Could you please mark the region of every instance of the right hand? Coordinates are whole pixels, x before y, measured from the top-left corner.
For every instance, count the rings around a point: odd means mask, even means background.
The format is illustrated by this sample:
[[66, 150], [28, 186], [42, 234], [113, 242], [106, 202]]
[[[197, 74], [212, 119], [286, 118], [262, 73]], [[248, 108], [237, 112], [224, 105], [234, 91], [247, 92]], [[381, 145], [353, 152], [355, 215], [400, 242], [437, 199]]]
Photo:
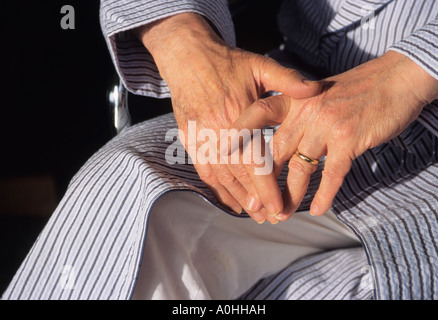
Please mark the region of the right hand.
[[[139, 37], [154, 58], [161, 75], [168, 85], [170, 91], [174, 113], [179, 127], [188, 138], [188, 121], [196, 121], [196, 130], [213, 129], [220, 140], [220, 129], [227, 129], [241, 114], [246, 109], [268, 91], [276, 91], [297, 99], [307, 98], [320, 94], [321, 88], [319, 84], [308, 85], [297, 71], [283, 67], [269, 58], [227, 46], [211, 28], [205, 19], [195, 13], [183, 13], [147, 25], [139, 29]], [[188, 146], [186, 137], [185, 147], [191, 158], [200, 177], [212, 191], [219, 201], [238, 213], [244, 208], [256, 222], [263, 223], [266, 219], [273, 223], [279, 222], [274, 216], [283, 209], [282, 195], [273, 172], [263, 178], [266, 183], [262, 188], [255, 189], [254, 179], [259, 178], [254, 173], [255, 165], [210, 163], [202, 164], [195, 160], [196, 156]], [[196, 150], [204, 143], [203, 141], [196, 146]], [[257, 195], [252, 200], [248, 194]]]

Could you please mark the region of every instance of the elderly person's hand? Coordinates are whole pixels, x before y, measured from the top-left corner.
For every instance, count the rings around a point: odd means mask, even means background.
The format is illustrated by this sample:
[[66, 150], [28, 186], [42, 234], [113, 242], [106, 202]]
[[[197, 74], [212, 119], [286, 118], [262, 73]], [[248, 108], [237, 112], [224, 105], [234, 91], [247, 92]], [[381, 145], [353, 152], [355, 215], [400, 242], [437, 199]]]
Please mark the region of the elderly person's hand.
[[184, 144], [201, 179], [208, 185], [219, 201], [239, 213], [246, 202], [248, 192], [258, 194], [260, 201], [253, 205], [255, 212], [263, 205], [267, 207], [272, 204], [271, 212], [279, 212], [282, 208], [282, 198], [274, 174], [264, 177], [264, 185], [262, 189], [254, 189], [254, 174], [246, 169], [242, 164], [220, 164], [219, 158], [217, 164], [207, 163], [200, 158], [197, 151], [204, 141], [198, 141], [196, 146], [188, 146], [188, 121], [196, 121], [196, 131], [212, 128], [220, 138], [220, 129], [226, 129], [240, 116], [242, 112], [266, 92], [272, 90], [278, 91], [295, 98], [307, 98], [320, 93], [321, 86], [307, 84], [298, 72], [283, 67], [269, 58], [229, 47], [220, 39], [203, 17], [193, 13], [183, 13], [161, 20], [138, 29], [139, 37], [153, 56], [161, 75], [169, 86], [175, 117], [179, 127], [185, 134]]
[[[273, 140], [273, 149], [274, 167], [277, 173], [287, 160], [289, 160], [289, 172], [287, 180], [287, 187], [283, 194], [284, 209], [276, 218], [285, 221], [297, 210], [306, 192], [311, 175], [316, 169], [316, 163], [321, 157], [327, 156], [319, 188], [312, 202], [310, 212], [314, 215], [324, 214], [330, 207], [334, 198], [351, 166], [352, 161], [367, 150], [383, 143], [398, 135], [412, 122], [417, 118], [425, 105], [438, 98], [438, 81], [431, 76], [410, 59], [396, 52], [389, 51], [382, 56], [344, 73], [324, 80], [325, 88], [321, 94], [313, 98], [302, 100], [295, 100], [284, 94], [257, 101], [250, 108], [246, 109], [232, 127], [237, 129], [246, 128], [253, 129], [262, 127], [268, 123], [281, 123], [279, 130], [275, 134]], [[263, 183], [259, 178], [258, 183]]]

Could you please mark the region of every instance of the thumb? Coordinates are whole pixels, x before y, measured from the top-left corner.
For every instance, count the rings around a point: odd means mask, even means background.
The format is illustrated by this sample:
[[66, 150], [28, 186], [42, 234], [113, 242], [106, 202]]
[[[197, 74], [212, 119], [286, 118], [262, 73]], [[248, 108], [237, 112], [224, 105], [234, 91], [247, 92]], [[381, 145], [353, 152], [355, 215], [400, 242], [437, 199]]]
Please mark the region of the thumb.
[[258, 79], [263, 94], [269, 91], [276, 91], [284, 94], [296, 99], [302, 99], [314, 97], [322, 92], [322, 84], [315, 81], [307, 81], [297, 70], [284, 67], [274, 60], [273, 59], [264, 57], [264, 60], [260, 63], [259, 68], [254, 76]]

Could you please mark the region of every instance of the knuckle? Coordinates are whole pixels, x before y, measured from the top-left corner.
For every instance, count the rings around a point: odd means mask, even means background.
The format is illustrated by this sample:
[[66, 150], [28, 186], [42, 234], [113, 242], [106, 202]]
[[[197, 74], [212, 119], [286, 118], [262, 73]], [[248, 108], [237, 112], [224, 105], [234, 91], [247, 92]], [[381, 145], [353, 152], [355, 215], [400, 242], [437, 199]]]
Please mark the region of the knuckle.
[[251, 172], [252, 174], [256, 174], [257, 170], [259, 170], [265, 168], [266, 166], [265, 162], [262, 160], [258, 161], [255, 161], [249, 164], [245, 164], [245, 166], [248, 172]]
[[291, 159], [288, 165], [289, 170], [293, 172], [294, 176], [301, 177], [299, 176], [303, 176], [307, 174], [307, 171], [305, 167], [305, 164], [302, 163], [293, 159]]
[[254, 153], [254, 152], [249, 155], [250, 161], [244, 165], [248, 166], [246, 167], [251, 169], [254, 168], [263, 167], [265, 164], [266, 159], [265, 158], [262, 154], [256, 153]]
[[280, 161], [284, 160], [285, 154], [285, 152], [288, 148], [289, 143], [290, 145], [290, 139], [288, 139], [285, 135], [281, 134], [276, 134], [278, 135], [274, 135], [272, 149], [272, 154], [274, 159]]
[[244, 167], [248, 173], [253, 173], [259, 168], [264, 168], [271, 167], [273, 163], [273, 160], [271, 155], [265, 151], [263, 152], [253, 152], [246, 154], [245, 154], [243, 163]]
[[334, 136], [336, 137], [337, 141], [344, 141], [348, 139], [348, 138], [352, 136], [354, 130], [353, 126], [352, 126], [347, 123], [345, 124], [340, 124], [336, 126], [333, 132]]
[[224, 120], [230, 123], [234, 122], [239, 116], [240, 111], [242, 108], [241, 104], [237, 98], [233, 97], [229, 94], [224, 98], [224, 101], [223, 106], [224, 104], [223, 113], [224, 115], [222, 120]]
[[244, 166], [239, 164], [240, 165], [230, 165], [230, 168], [236, 178], [244, 183], [250, 183], [251, 181], [251, 179], [245, 167]]
[[301, 78], [301, 74], [295, 69], [287, 68], [289, 69], [286, 69], [289, 75], [289, 77], [294, 78]]
[[341, 185], [343, 181], [344, 177], [344, 175], [334, 169], [330, 168], [326, 168], [322, 171], [322, 175], [324, 179], [330, 181], [331, 184], [337, 185]]
[[274, 160], [282, 161], [281, 160], [282, 150], [282, 146], [276, 143], [272, 145], [272, 155]]
[[226, 174], [219, 174], [218, 177], [217, 177], [220, 184], [226, 187], [228, 187], [236, 185], [238, 181], [236, 177], [234, 175], [224, 173]]
[[256, 54], [257, 55], [253, 55], [254, 61], [256, 63], [259, 65], [261, 70], [269, 70], [269, 68], [272, 64], [276, 64], [277, 62], [273, 59], [270, 57], [265, 56]]
[[323, 170], [322, 174], [323, 174], [325, 178], [332, 180], [337, 178], [338, 176], [338, 175], [334, 170], [330, 168], [327, 168]]
[[218, 183], [218, 179], [211, 170], [198, 170], [198, 174], [201, 180], [206, 184], [212, 186]]
[[308, 164], [303, 161], [300, 160], [302, 159], [296, 159], [294, 156], [289, 162], [288, 167], [289, 169], [293, 174], [296, 178], [301, 178], [309, 175], [313, 173], [315, 169], [314, 167], [316, 166], [309, 164]]
[[259, 99], [254, 103], [254, 107], [257, 108], [258, 111], [263, 113], [266, 114], [270, 114], [274, 112], [273, 107], [270, 102], [266, 99]]

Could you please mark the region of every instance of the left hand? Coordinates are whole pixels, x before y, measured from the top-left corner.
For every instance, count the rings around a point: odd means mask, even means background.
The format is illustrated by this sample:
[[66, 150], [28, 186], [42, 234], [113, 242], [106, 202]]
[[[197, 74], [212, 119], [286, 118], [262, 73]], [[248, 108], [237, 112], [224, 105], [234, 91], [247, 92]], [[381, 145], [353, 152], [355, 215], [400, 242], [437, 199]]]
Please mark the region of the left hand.
[[[318, 159], [327, 156], [319, 188], [312, 202], [310, 210], [312, 215], [321, 215], [328, 211], [351, 166], [353, 160], [369, 149], [373, 148], [397, 136], [417, 118], [425, 105], [438, 98], [438, 82], [410, 59], [401, 54], [390, 51], [380, 57], [339, 75], [326, 79], [324, 93], [309, 99], [295, 100], [285, 95], [280, 95], [257, 101], [241, 115], [231, 128], [245, 128], [252, 129], [261, 128], [268, 123], [278, 123], [282, 124], [274, 136], [273, 147], [274, 168], [278, 175], [285, 162], [289, 160], [289, 171], [286, 189], [283, 194], [284, 210], [276, 216], [278, 220], [287, 220], [298, 208], [307, 190], [311, 174], [316, 171], [316, 166], [295, 155], [296, 151], [312, 159]], [[260, 178], [257, 183], [263, 183]]]

